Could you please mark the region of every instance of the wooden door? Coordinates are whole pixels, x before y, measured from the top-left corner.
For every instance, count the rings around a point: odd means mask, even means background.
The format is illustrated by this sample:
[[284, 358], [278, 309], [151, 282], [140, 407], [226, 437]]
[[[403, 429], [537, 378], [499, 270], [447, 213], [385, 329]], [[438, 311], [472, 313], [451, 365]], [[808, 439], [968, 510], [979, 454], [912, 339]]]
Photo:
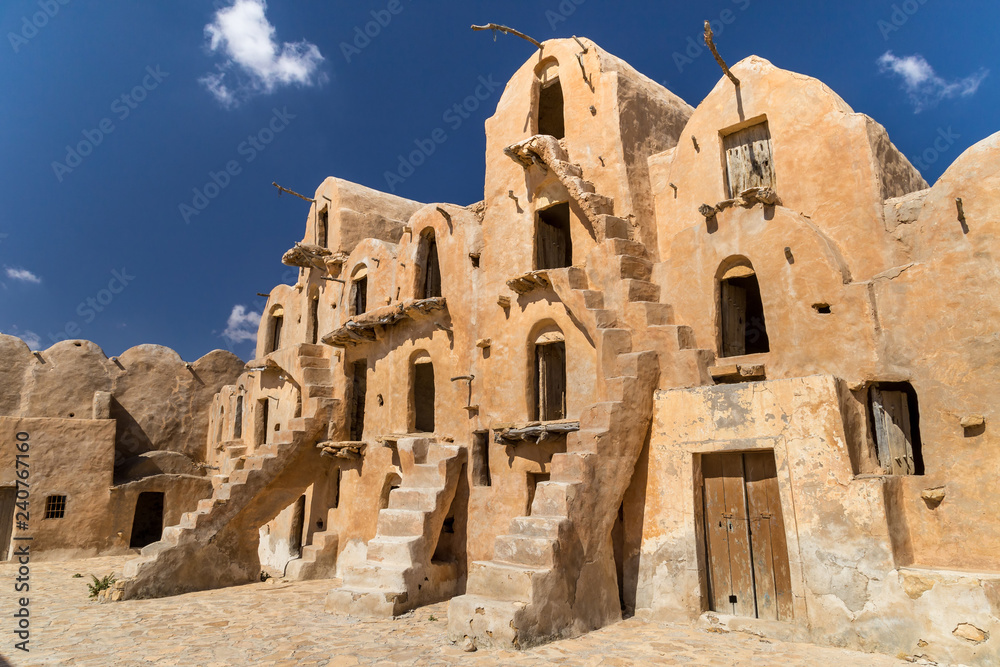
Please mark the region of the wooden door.
[[704, 510], [711, 610], [734, 615], [782, 620], [792, 617], [790, 578], [773, 452], [748, 454], [734, 453], [704, 455], [702, 459]]
[[745, 355], [746, 323], [747, 300], [745, 288], [728, 280], [723, 280], [720, 284], [721, 296], [722, 357]]
[[13, 527], [13, 521], [16, 498], [16, 487], [0, 487], [0, 561], [6, 561], [8, 558]]
[[748, 188], [759, 187], [774, 187], [774, 172], [772, 156], [772, 144], [767, 123], [763, 122], [723, 137], [723, 143], [726, 156], [727, 178], [730, 199], [735, 197]]
[[912, 441], [910, 414], [906, 392], [899, 391], [883, 390], [873, 386], [871, 390], [871, 400], [875, 425], [876, 447], [880, 465], [886, 473], [907, 475], [916, 473]]
[[769, 451], [743, 454], [746, 485], [757, 613], [757, 617], [775, 620], [789, 619], [792, 615], [791, 585], [786, 542], [773, 453]]

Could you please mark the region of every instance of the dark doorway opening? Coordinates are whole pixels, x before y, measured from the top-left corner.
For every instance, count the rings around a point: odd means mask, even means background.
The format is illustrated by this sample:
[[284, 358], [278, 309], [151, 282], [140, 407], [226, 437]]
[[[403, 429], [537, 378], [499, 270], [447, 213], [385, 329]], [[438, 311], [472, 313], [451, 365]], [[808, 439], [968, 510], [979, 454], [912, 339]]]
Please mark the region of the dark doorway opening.
[[535, 345], [535, 407], [533, 418], [542, 421], [558, 420], [566, 417], [566, 360], [565, 343], [560, 341]]
[[418, 293], [418, 298], [424, 299], [442, 296], [441, 285], [441, 275], [436, 240], [433, 230], [428, 230], [424, 235], [422, 241], [424, 246], [423, 251], [424, 266], [421, 289]]
[[558, 78], [541, 86], [539, 95], [538, 118], [538, 134], [554, 136], [557, 140], [565, 137], [564, 116], [564, 103], [563, 92]]
[[351, 315], [358, 315], [367, 311], [367, 300], [368, 284], [367, 275], [352, 280], [351, 307]]
[[419, 432], [433, 433], [435, 426], [435, 389], [433, 365], [428, 359], [423, 359], [414, 364], [413, 396], [414, 414], [414, 431]]
[[572, 266], [572, 242], [570, 230], [570, 210], [568, 202], [563, 202], [537, 212], [536, 237], [536, 255], [535, 268], [539, 270], [563, 268]]
[[143, 492], [137, 497], [130, 540], [130, 548], [141, 548], [160, 540], [162, 535], [163, 525], [164, 492]]
[[759, 284], [755, 273], [748, 267], [738, 267], [742, 275], [724, 278], [720, 284], [721, 332], [721, 356], [725, 357], [768, 352], [769, 345]]
[[350, 440], [357, 442], [362, 440], [364, 434], [365, 406], [367, 387], [367, 371], [368, 363], [365, 358], [354, 362], [352, 366], [352, 384], [350, 414]]

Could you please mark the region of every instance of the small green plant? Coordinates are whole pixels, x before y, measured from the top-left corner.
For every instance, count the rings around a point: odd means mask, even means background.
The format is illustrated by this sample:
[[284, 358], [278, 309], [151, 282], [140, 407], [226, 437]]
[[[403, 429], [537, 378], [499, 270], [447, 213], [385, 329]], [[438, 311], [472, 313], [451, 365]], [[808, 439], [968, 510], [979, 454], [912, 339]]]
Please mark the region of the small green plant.
[[76, 574], [72, 575], [72, 578], [82, 578], [83, 576], [83, 575], [79, 573], [75, 573]]
[[433, 615], [430, 615], [428, 620], [432, 622], [439, 620]]
[[115, 583], [116, 579], [113, 573], [111, 573], [100, 579], [93, 575], [90, 575], [93, 581], [93, 584], [87, 584], [90, 593], [89, 598], [96, 598], [101, 591], [108, 589]]

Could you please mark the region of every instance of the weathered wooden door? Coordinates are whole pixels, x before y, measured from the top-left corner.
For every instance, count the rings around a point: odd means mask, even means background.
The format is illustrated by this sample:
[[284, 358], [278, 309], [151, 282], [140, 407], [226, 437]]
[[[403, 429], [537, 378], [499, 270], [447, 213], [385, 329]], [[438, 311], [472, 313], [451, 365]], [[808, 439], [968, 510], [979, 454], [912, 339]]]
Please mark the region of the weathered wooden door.
[[0, 487], [0, 561], [6, 561], [8, 558], [13, 527], [13, 521], [16, 498], [16, 487]]
[[721, 301], [722, 357], [739, 356], [745, 354], [746, 322], [746, 292], [745, 288], [728, 280], [720, 282]]
[[774, 170], [772, 156], [772, 144], [767, 122], [765, 121], [723, 137], [723, 143], [726, 156], [727, 176], [730, 197], [735, 197], [748, 188], [759, 187], [774, 187]]
[[792, 613], [790, 578], [787, 554], [773, 452], [731, 453], [706, 455], [702, 457], [704, 513], [709, 574], [709, 593], [712, 610], [733, 615], [782, 620], [790, 618]]
[[875, 435], [878, 458], [883, 471], [889, 474], [909, 475], [916, 472], [912, 441], [910, 414], [907, 395], [901, 391], [883, 390], [873, 386], [871, 390], [871, 398], [875, 427]]

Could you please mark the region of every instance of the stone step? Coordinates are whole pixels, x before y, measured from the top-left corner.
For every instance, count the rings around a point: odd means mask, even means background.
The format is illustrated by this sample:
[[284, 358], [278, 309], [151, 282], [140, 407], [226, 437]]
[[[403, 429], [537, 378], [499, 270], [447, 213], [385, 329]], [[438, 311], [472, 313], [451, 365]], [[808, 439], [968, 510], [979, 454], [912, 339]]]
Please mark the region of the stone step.
[[[580, 195], [580, 200], [585, 206], [593, 209], [598, 215], [605, 214], [609, 215], [613, 212], [614, 204], [613, 199], [596, 193], [585, 192]], [[615, 234], [620, 233], [616, 227]], [[627, 238], [627, 231], [625, 236], [620, 238]]]
[[328, 359], [320, 357], [308, 356], [299, 356], [299, 364], [304, 368], [327, 368], [331, 365]]
[[550, 466], [551, 475], [550, 479], [554, 481], [576, 483], [585, 483], [591, 480], [593, 476], [593, 465], [598, 455], [589, 452], [567, 452], [553, 454]]
[[368, 543], [367, 558], [369, 562], [400, 566], [400, 567], [412, 566], [425, 548], [425, 542], [423, 536], [417, 537], [391, 537], [378, 535]]
[[626, 307], [631, 312], [638, 313], [637, 319], [641, 322], [645, 322], [646, 326], [668, 325], [673, 324], [674, 318], [673, 308], [670, 304], [666, 304], [657, 302], [640, 301], [638, 302], [629, 302]]
[[496, 561], [540, 568], [553, 568], [557, 565], [558, 541], [542, 537], [536, 537], [521, 535], [502, 535], [497, 537], [495, 542], [494, 557]]
[[305, 384], [314, 384], [327, 385], [331, 383], [332, 377], [332, 371], [328, 368], [305, 367], [302, 371], [302, 382]]
[[303, 395], [304, 399], [323, 398], [333, 397], [335, 389], [332, 385], [326, 384], [306, 384], [303, 388]]
[[567, 450], [574, 452], [590, 452], [595, 453], [606, 452], [608, 447], [612, 447], [613, 434], [610, 430], [603, 428], [582, 428], [581, 430], [567, 434]]
[[582, 267], [569, 267], [565, 269], [567, 277], [567, 281], [571, 289], [579, 289], [581, 290], [588, 289], [589, 283], [586, 272]]
[[586, 406], [580, 415], [580, 430], [587, 430], [595, 429], [602, 430], [608, 430], [630, 417], [623, 402], [611, 401], [603, 401]]
[[345, 588], [363, 588], [387, 591], [405, 591], [407, 586], [406, 576], [409, 569], [407, 566], [402, 566], [386, 563], [369, 561], [347, 567], [343, 583]]
[[413, 510], [427, 512], [434, 510], [437, 504], [438, 497], [443, 489], [436, 487], [414, 487], [406, 486], [404, 481], [404, 485], [391, 491], [389, 498], [388, 509]]
[[569, 509], [569, 495], [574, 485], [566, 482], [559, 482], [548, 481], [538, 483], [535, 490], [535, 494], [531, 508], [531, 516], [567, 517]]
[[211, 498], [203, 499], [198, 502], [197, 509], [200, 512], [207, 512], [212, 510], [218, 501], [218, 498]]
[[602, 355], [602, 360], [609, 363], [604, 368], [613, 368], [614, 359], [619, 355], [632, 351], [632, 337], [629, 330], [618, 328], [611, 329], [599, 329], [599, 337], [600, 351]]
[[282, 429], [273, 433], [269, 441], [269, 444], [282, 445], [292, 444], [300, 436], [301, 432], [292, 430], [285, 428], [287, 429]]
[[453, 459], [459, 456], [461, 448], [455, 445], [445, 445], [436, 443], [429, 445], [425, 460], [425, 464], [436, 464], [442, 461]]
[[649, 327], [650, 333], [661, 333], [667, 336], [669, 340], [677, 343], [677, 349], [682, 350], [697, 349], [694, 331], [690, 326], [684, 325], [657, 325]]
[[298, 355], [301, 357], [319, 357], [324, 358], [325, 353], [328, 348], [324, 345], [318, 344], [310, 344], [302, 343], [298, 345]]
[[327, 595], [325, 606], [326, 612], [384, 618], [391, 618], [404, 612], [407, 596], [406, 592], [381, 590], [372, 588], [346, 587], [333, 590]]
[[497, 600], [492, 597], [466, 594], [453, 598], [449, 605], [448, 617], [449, 623], [449, 638], [461, 646], [464, 637], [473, 637], [475, 645], [480, 648], [508, 650], [523, 641], [519, 628], [526, 627], [530, 622], [520, 620], [526, 609], [526, 603], [519, 601]]
[[594, 316], [595, 324], [598, 329], [608, 329], [617, 327], [618, 319], [617, 312], [613, 310], [596, 309], [589, 311]]
[[533, 579], [547, 568], [534, 568], [521, 565], [491, 561], [475, 561], [470, 565], [466, 593], [473, 595], [479, 595], [496, 600], [531, 602], [533, 598]]
[[645, 246], [639, 242], [627, 240], [627, 238], [609, 238], [605, 242], [605, 246], [610, 250], [611, 255], [628, 255], [636, 257], [644, 257], [648, 254]]
[[603, 309], [604, 307], [604, 293], [600, 291], [587, 289], [589, 290], [580, 290], [584, 300], [585, 307], [592, 310]]
[[623, 279], [622, 282], [625, 288], [625, 292], [626, 300], [632, 302], [658, 302], [660, 295], [660, 289], [659, 285], [645, 280]]
[[438, 464], [415, 464], [411, 468], [404, 483], [411, 487], [432, 488], [441, 488], [444, 486], [445, 478]]
[[606, 239], [629, 239], [630, 224], [627, 220], [611, 215], [600, 215], [598, 218], [598, 226], [602, 228]]
[[570, 525], [570, 520], [563, 517], [533, 516], [517, 517], [512, 520], [510, 528], [511, 534], [523, 535], [533, 537], [542, 537], [552, 539], [558, 539], [561, 533], [566, 531]]
[[656, 366], [658, 367], [659, 359], [656, 352], [647, 350], [639, 352], [632, 352], [619, 355], [616, 361], [614, 378], [637, 378], [641, 376], [641, 372], [643, 368]]
[[620, 279], [632, 279], [648, 281], [652, 274], [652, 263], [646, 259], [627, 255], [622, 255], [617, 258]]
[[424, 527], [427, 517], [427, 512], [401, 509], [383, 509], [378, 513], [377, 528], [377, 535], [393, 537], [418, 536], [423, 535]]

